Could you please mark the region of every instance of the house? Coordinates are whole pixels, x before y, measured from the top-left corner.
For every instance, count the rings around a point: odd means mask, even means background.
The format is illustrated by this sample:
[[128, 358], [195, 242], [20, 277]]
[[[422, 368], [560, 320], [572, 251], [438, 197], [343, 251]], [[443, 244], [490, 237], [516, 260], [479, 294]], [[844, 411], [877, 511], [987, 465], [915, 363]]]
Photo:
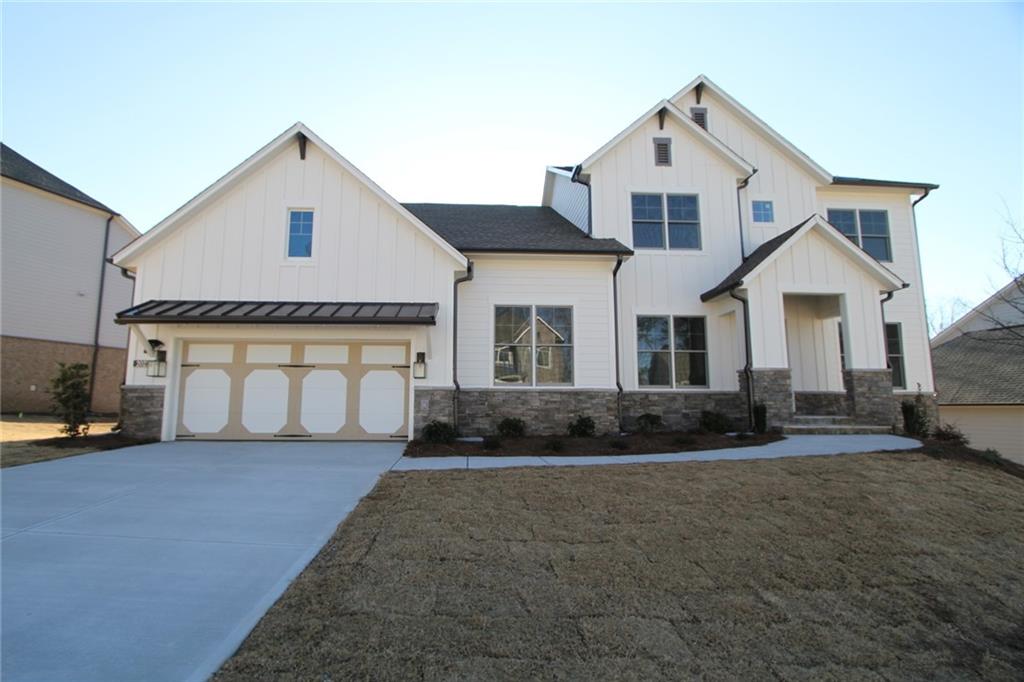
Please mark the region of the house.
[[92, 410], [101, 413], [118, 413], [119, 387], [123, 383], [128, 333], [114, 322], [114, 314], [132, 302], [132, 282], [105, 259], [140, 235], [125, 218], [5, 145], [0, 145], [0, 237], [3, 243], [0, 282], [0, 365], [0, 401], [3, 412], [45, 413], [50, 411], [49, 383], [57, 369], [57, 362], [89, 364]]
[[913, 206], [937, 185], [832, 176], [703, 75], [668, 100], [662, 100], [581, 163], [547, 168], [541, 206], [401, 204], [299, 122], [116, 255], [113, 261], [137, 277], [134, 305], [116, 318], [131, 329], [128, 378], [123, 390], [123, 418], [128, 431], [164, 438], [409, 439], [430, 419], [454, 422], [464, 434], [488, 434], [505, 415], [523, 417], [533, 433], [563, 433], [573, 415], [590, 415], [601, 431], [612, 432], [644, 413], [658, 413], [673, 427], [693, 427], [703, 409], [724, 413], [746, 428], [756, 403], [764, 403], [772, 426], [887, 431], [897, 420], [899, 396], [933, 392]]
[[1017, 278], [941, 332], [931, 341], [940, 421], [957, 426], [968, 438], [972, 446], [981, 449], [993, 449], [1009, 459], [1024, 464], [1024, 280]]

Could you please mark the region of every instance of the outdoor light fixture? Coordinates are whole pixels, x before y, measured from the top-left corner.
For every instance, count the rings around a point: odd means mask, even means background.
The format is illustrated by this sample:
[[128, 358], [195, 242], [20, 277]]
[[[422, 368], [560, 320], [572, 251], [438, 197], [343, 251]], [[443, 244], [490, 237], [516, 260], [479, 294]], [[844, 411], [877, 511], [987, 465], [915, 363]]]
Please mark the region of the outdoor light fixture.
[[425, 352], [416, 352], [416, 359], [413, 365], [413, 377], [416, 379], [426, 379], [426, 367]]
[[164, 343], [158, 339], [149, 339], [148, 342], [156, 358], [146, 362], [146, 377], [166, 377], [166, 351], [162, 350]]

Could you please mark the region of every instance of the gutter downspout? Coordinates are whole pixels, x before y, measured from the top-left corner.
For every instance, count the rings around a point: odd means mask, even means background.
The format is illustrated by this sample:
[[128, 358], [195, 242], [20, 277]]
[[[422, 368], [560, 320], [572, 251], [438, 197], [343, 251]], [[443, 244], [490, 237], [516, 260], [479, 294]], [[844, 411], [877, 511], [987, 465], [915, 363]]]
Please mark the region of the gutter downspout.
[[92, 412], [93, 399], [97, 370], [96, 366], [98, 358], [100, 329], [101, 325], [106, 272], [111, 224], [117, 214], [111, 213], [106, 221], [101, 258], [100, 275], [94, 328], [92, 356], [90, 368], [89, 391], [89, 411]]
[[885, 347], [885, 351], [887, 366], [891, 372], [892, 368], [889, 363], [888, 342], [885, 315], [885, 304], [893, 298], [896, 291], [904, 290], [910, 287], [909, 283], [904, 282], [902, 287], [900, 289], [888, 291], [880, 301], [881, 317], [883, 337], [883, 344]]
[[454, 280], [453, 289], [453, 318], [452, 322], [453, 334], [452, 378], [454, 387], [453, 398], [453, 411], [452, 420], [454, 429], [458, 432], [459, 397], [461, 388], [457, 376], [458, 336], [458, 292], [459, 284], [474, 280], [474, 264], [472, 260], [467, 260], [467, 269], [465, 275]]
[[[137, 280], [136, 276], [124, 267], [117, 265], [113, 262], [113, 257], [106, 257], [106, 262], [119, 269], [121, 275], [132, 282], [132, 291], [130, 300], [134, 303], [134, 296]], [[127, 383], [128, 373], [128, 367], [125, 365], [122, 376], [122, 386]], [[129, 334], [129, 346], [131, 338]]]
[[753, 430], [754, 426], [754, 401], [755, 397], [753, 384], [752, 353], [749, 308], [749, 300], [736, 294], [736, 289], [743, 285], [742, 280], [728, 290], [730, 297], [741, 302], [743, 311], [745, 354], [744, 376], [746, 376], [748, 411], [748, 429]]
[[612, 273], [613, 285], [613, 323], [614, 339], [615, 361], [615, 380], [617, 391], [617, 417], [620, 429], [622, 428], [622, 402], [624, 390], [621, 383], [620, 368], [619, 323], [619, 309], [617, 275], [624, 262], [623, 255], [618, 255], [615, 266]]
[[593, 227], [592, 192], [591, 185], [589, 180], [585, 181], [581, 179], [582, 164], [574, 167], [571, 179], [572, 183], [580, 184], [586, 187], [588, 200], [587, 231], [588, 236], [592, 236], [593, 232]]
[[747, 187], [752, 177], [758, 172], [758, 168], [754, 168], [752, 173], [742, 180], [737, 187], [737, 201], [740, 243], [741, 251], [741, 261], [745, 261], [747, 257], [745, 250], [745, 246], [742, 215], [742, 202], [740, 196], [740, 192]]

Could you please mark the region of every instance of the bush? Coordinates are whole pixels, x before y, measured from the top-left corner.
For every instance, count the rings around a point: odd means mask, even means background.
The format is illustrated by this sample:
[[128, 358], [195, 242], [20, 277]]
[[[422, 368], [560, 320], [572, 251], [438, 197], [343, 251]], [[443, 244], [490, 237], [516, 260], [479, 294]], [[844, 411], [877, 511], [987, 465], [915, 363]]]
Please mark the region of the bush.
[[650, 433], [661, 429], [663, 425], [663, 419], [661, 415], [650, 413], [645, 413], [638, 416], [636, 420], [636, 426], [638, 431], [644, 433]]
[[504, 438], [515, 438], [524, 437], [526, 430], [526, 426], [524, 420], [517, 418], [504, 418], [499, 423], [497, 429], [498, 435]]
[[629, 443], [625, 440], [621, 438], [617, 438], [609, 441], [609, 446], [615, 449], [620, 450], [625, 450], [629, 449]]
[[930, 423], [926, 406], [922, 395], [919, 391], [913, 401], [902, 401], [901, 406], [905, 433], [912, 436], [924, 437], [928, 435], [930, 430]]
[[727, 416], [719, 412], [705, 410], [701, 412], [699, 423], [699, 428], [705, 431], [713, 433], [722, 434], [726, 433], [732, 430], [732, 420]]
[[89, 429], [87, 418], [89, 407], [89, 366], [83, 363], [66, 364], [59, 362], [57, 374], [50, 381], [50, 391], [53, 411], [60, 418], [64, 425], [60, 430], [72, 439], [87, 434]]
[[1003, 459], [1001, 455], [996, 449], [989, 448], [979, 452], [979, 456], [983, 459], [990, 462], [997, 463], [1001, 462]]
[[754, 406], [754, 429], [755, 433], [762, 434], [767, 432], [767, 406], [762, 403], [756, 403]]
[[593, 418], [581, 415], [569, 423], [568, 428], [568, 435], [572, 437], [593, 437], [596, 432], [596, 426]]
[[936, 427], [933, 433], [933, 437], [937, 440], [946, 441], [956, 445], [965, 446], [968, 444], [969, 440], [958, 427], [952, 424], [944, 424]]
[[692, 436], [686, 435], [681, 435], [673, 438], [673, 444], [677, 446], [684, 447], [688, 447], [693, 445], [696, 443], [696, 439]]
[[436, 444], [448, 444], [452, 443], [456, 440], [457, 434], [455, 428], [450, 424], [446, 422], [438, 420], [432, 420], [424, 426], [421, 437], [426, 442]]
[[551, 451], [556, 452], [562, 452], [564, 449], [564, 442], [559, 439], [549, 439], [545, 444], [545, 448]]
[[502, 444], [501, 437], [494, 435], [488, 435], [483, 438], [482, 445], [483, 449], [491, 451], [499, 449]]

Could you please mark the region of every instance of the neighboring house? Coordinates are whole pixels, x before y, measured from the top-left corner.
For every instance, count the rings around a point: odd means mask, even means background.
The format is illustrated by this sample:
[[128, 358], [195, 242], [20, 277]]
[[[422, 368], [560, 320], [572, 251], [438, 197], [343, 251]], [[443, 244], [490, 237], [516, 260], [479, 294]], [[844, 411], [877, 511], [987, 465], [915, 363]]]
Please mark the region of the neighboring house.
[[575, 414], [587, 414], [607, 433], [647, 412], [660, 413], [673, 428], [694, 426], [702, 409], [720, 411], [745, 428], [755, 403], [765, 403], [771, 425], [837, 423], [846, 428], [888, 430], [896, 420], [897, 396], [933, 392], [913, 206], [936, 185], [834, 177], [703, 76], [668, 100], [664, 99], [579, 165], [548, 167], [541, 207], [398, 203], [302, 124], [296, 124], [114, 257], [117, 264], [137, 273], [134, 306], [117, 317], [132, 330], [123, 416], [129, 431], [171, 438], [409, 438], [432, 418], [457, 423], [464, 434], [487, 434], [505, 416], [523, 417], [534, 433], [562, 432]]
[[940, 419], [961, 429], [976, 449], [996, 449], [1005, 457], [1024, 464], [1024, 313], [1024, 298], [1019, 281], [1012, 282], [938, 334], [931, 342]]
[[0, 342], [2, 411], [38, 413], [50, 411], [49, 381], [56, 374], [58, 362], [90, 365], [92, 410], [102, 413], [117, 413], [129, 335], [113, 321], [115, 312], [130, 304], [133, 283], [105, 260], [139, 234], [121, 215], [2, 144], [0, 148], [0, 235], [2, 255]]

